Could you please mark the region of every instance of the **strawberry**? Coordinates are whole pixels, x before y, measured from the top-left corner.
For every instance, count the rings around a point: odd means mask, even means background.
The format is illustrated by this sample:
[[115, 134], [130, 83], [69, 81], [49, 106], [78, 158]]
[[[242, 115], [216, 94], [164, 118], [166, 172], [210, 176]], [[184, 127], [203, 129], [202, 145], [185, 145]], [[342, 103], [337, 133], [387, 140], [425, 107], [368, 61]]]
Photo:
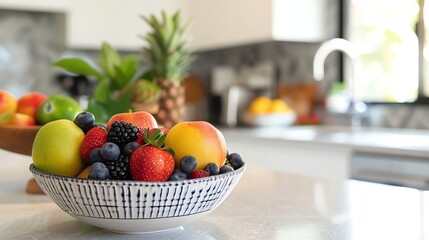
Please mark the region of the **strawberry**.
[[91, 164], [90, 159], [90, 152], [95, 148], [103, 147], [102, 146], [103, 144], [107, 142], [107, 131], [104, 129], [100, 127], [92, 127], [86, 134], [83, 140], [81, 147], [81, 155], [84, 160], [88, 163]]
[[157, 129], [149, 136], [149, 129], [144, 129], [144, 140], [145, 144], [139, 147], [132, 153], [130, 161], [130, 168], [133, 181], [134, 180], [147, 181], [160, 182], [167, 181], [169, 177], [175, 169], [174, 151], [169, 147], [160, 148], [164, 143], [166, 135], [162, 134], [161, 130]]
[[[145, 129], [149, 129], [148, 136], [150, 137], [154, 131], [158, 129], [161, 130], [162, 134], [166, 135], [169, 131], [169, 129], [164, 127], [161, 127], [157, 128], [147, 128]], [[142, 145], [143, 144], [145, 144], [143, 137], [144, 134], [143, 133], [142, 129], [140, 129], [140, 134], [137, 140], [135, 141], [138, 143]]]
[[209, 173], [207, 171], [203, 170], [197, 170], [193, 171], [189, 176], [189, 179], [193, 179], [207, 177], [209, 176]]

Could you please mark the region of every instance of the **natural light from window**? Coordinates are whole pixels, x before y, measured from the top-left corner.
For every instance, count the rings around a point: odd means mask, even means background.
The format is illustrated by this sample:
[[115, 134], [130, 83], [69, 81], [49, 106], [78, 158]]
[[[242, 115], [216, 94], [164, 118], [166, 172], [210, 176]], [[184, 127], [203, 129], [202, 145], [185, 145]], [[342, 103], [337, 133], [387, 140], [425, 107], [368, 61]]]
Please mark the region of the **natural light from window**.
[[362, 68], [359, 72], [360, 79], [356, 79], [357, 88], [356, 95], [357, 99], [369, 102], [411, 102], [416, 100], [418, 95], [419, 79], [418, 56], [419, 52], [418, 47], [418, 38], [415, 32], [415, 26], [418, 19], [419, 6], [417, 1], [403, 0], [350, 0], [350, 4], [348, 10], [348, 23], [345, 32], [346, 38], [356, 45], [361, 54], [361, 63]]

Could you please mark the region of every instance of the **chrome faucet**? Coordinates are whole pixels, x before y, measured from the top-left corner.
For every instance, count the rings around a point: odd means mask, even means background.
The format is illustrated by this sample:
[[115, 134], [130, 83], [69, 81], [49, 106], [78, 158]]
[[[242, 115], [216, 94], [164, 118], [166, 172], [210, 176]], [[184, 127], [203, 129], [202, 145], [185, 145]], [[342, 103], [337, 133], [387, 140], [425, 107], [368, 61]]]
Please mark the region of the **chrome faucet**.
[[366, 104], [360, 101], [357, 101], [356, 96], [356, 81], [358, 73], [359, 61], [359, 54], [354, 45], [350, 42], [344, 39], [340, 38], [334, 38], [323, 43], [317, 51], [314, 58], [313, 65], [313, 78], [319, 81], [323, 80], [324, 76], [324, 64], [327, 57], [331, 52], [336, 51], [340, 51], [344, 53], [349, 57], [351, 61], [352, 71], [352, 77], [348, 78], [347, 87], [349, 97], [352, 104], [351, 112], [352, 116], [351, 122], [352, 128], [360, 127], [361, 121], [359, 114], [366, 111]]

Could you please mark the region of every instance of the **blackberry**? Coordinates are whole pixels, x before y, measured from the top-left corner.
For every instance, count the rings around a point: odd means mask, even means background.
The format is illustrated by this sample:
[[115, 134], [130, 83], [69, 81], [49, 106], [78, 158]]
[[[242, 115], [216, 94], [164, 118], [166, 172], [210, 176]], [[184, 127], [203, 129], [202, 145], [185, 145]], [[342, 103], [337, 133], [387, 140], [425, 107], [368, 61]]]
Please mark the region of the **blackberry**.
[[108, 141], [116, 144], [121, 147], [130, 142], [136, 141], [140, 133], [140, 131], [138, 127], [130, 123], [125, 122], [121, 121], [122, 122], [115, 121], [110, 127], [108, 134]]
[[131, 180], [130, 163], [130, 159], [128, 156], [121, 154], [118, 159], [117, 161], [113, 161], [113, 162], [108, 161], [106, 162], [106, 166], [109, 170], [110, 176], [111, 179], [120, 180]]

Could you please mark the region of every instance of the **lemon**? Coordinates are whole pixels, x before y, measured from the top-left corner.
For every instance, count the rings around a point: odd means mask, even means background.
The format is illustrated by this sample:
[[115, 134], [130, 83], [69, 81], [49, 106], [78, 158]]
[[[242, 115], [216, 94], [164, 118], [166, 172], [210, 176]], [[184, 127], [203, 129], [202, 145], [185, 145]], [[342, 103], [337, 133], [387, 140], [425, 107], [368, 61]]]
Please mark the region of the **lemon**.
[[75, 177], [84, 169], [84, 163], [81, 158], [80, 149], [84, 136], [83, 131], [72, 121], [63, 119], [50, 122], [42, 126], [38, 132], [34, 140], [32, 150], [32, 155], [34, 166], [38, 169], [47, 173], [63, 176]]
[[271, 105], [269, 109], [269, 112], [273, 113], [277, 113], [293, 111], [292, 110], [282, 99], [273, 99]]
[[47, 98], [41, 105], [38, 109], [37, 114], [36, 121], [39, 125], [43, 125], [49, 122], [56, 120], [63, 119], [74, 120], [74, 119], [78, 113], [83, 112], [78, 102], [72, 98], [67, 96], [56, 94], [58, 95], [52, 95]]
[[262, 97], [258, 97], [253, 100], [248, 110], [250, 113], [255, 114], [263, 114], [269, 112], [271, 104], [271, 100], [270, 98], [261, 96]]

